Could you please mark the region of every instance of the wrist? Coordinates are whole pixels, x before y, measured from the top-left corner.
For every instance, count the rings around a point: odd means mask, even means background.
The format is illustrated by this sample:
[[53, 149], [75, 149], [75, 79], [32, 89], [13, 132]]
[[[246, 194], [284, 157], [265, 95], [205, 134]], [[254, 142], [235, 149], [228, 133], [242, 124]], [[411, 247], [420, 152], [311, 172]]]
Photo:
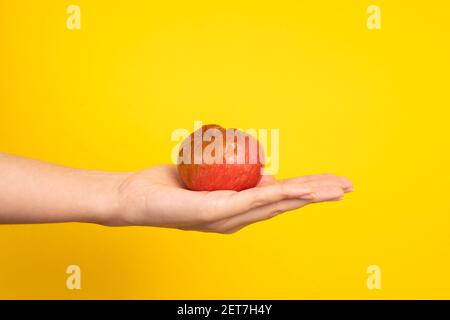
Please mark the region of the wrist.
[[86, 222], [94, 223], [107, 226], [115, 226], [124, 225], [122, 217], [123, 212], [121, 204], [120, 189], [121, 186], [130, 174], [128, 173], [103, 172], [99, 173], [91, 173], [92, 180], [91, 187], [86, 190], [91, 196], [87, 195], [91, 200], [87, 211], [90, 212]]

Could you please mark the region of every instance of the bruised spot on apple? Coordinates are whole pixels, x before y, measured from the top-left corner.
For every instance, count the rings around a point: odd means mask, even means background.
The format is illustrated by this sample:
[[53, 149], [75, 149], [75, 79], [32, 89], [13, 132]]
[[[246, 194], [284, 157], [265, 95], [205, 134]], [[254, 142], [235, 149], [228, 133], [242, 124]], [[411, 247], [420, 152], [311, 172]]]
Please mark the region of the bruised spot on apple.
[[254, 187], [258, 184], [262, 176], [262, 170], [264, 166], [264, 151], [261, 145], [255, 137], [236, 129], [226, 129], [218, 125], [211, 124], [203, 126], [194, 132], [181, 143], [180, 148], [177, 167], [180, 178], [188, 189], [198, 191], [231, 190], [239, 191]]

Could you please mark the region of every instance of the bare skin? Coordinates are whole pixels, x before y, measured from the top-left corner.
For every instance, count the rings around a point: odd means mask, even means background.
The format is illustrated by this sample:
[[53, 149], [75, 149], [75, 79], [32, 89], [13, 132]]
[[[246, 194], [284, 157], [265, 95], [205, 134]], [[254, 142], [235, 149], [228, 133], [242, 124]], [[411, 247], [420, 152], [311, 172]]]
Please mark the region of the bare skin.
[[284, 212], [300, 208], [309, 204], [342, 200], [345, 193], [353, 191], [352, 183], [348, 179], [330, 174], [313, 175], [282, 180], [277, 180], [271, 176], [264, 176], [257, 187], [239, 192], [227, 191], [198, 192], [185, 189], [177, 174], [176, 167], [171, 165], [160, 165], [140, 171], [120, 173], [74, 169], [25, 158], [0, 153], [0, 223], [7, 224], [31, 223], [74, 222], [95, 223], [110, 226], [153, 226], [222, 233], [233, 233], [253, 223], [271, 218]]

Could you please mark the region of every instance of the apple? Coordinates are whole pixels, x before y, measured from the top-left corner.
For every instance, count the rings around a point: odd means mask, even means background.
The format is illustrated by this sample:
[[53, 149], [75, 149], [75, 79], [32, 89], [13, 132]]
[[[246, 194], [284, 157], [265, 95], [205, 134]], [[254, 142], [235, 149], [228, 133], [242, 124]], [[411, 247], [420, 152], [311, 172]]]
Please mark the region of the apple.
[[262, 147], [258, 140], [252, 136], [237, 129], [226, 129], [218, 125], [211, 124], [209, 125], [204, 125], [199, 129], [195, 131], [180, 144], [177, 167], [180, 178], [188, 189], [198, 191], [231, 190], [239, 191], [257, 186], [261, 178], [264, 165], [264, 152]]

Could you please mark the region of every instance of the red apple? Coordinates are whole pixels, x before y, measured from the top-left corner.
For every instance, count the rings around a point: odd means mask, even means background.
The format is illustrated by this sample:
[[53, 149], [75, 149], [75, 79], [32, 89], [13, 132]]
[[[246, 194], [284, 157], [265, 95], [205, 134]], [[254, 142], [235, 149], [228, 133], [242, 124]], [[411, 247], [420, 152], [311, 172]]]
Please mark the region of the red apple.
[[179, 175], [185, 186], [191, 190], [200, 191], [229, 190], [239, 191], [250, 188], [255, 187], [261, 179], [262, 170], [264, 161], [264, 152], [258, 140], [252, 136], [236, 129], [225, 129], [218, 125], [204, 125], [189, 136], [181, 143], [180, 148], [178, 162], [178, 169]]

